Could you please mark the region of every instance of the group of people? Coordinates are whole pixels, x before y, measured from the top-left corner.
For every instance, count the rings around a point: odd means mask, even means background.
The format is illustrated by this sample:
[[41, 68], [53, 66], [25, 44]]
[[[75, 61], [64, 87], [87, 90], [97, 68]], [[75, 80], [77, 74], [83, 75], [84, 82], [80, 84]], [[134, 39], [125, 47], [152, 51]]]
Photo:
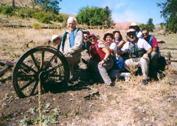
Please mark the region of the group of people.
[[157, 80], [158, 64], [158, 58], [160, 57], [160, 53], [157, 40], [154, 36], [150, 35], [148, 30], [144, 29], [140, 30], [140, 28], [133, 22], [126, 33], [126, 39], [124, 41], [120, 31], [116, 30], [112, 32], [105, 33], [103, 39], [98, 38], [96, 35], [89, 32], [84, 32], [80, 29], [76, 27], [77, 25], [77, 20], [73, 17], [69, 17], [67, 21], [67, 29], [62, 37], [56, 36], [50, 40], [58, 44], [58, 48], [65, 56], [70, 66], [71, 74], [71, 80], [76, 78], [74, 75], [74, 71], [78, 65], [81, 60], [81, 53], [84, 49], [88, 51], [89, 59], [84, 60], [87, 65], [88, 71], [93, 73], [94, 77], [99, 78], [106, 84], [112, 86], [116, 83], [113, 82], [120, 77], [121, 72], [129, 72], [134, 75], [137, 71], [141, 71], [142, 75], [142, 83], [146, 85], [150, 80], [150, 76]]

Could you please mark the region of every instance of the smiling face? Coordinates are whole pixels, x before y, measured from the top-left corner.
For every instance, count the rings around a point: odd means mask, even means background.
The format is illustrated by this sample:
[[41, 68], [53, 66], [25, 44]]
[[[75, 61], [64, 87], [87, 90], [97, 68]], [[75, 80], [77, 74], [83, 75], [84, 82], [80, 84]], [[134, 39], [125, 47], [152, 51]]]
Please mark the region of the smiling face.
[[103, 38], [104, 42], [104, 44], [107, 46], [111, 46], [109, 45], [113, 42], [113, 38], [114, 38], [112, 33], [106, 33]]
[[68, 22], [68, 27], [70, 30], [74, 30], [76, 27], [76, 22], [74, 21], [69, 23]]
[[70, 31], [74, 30], [76, 27], [77, 21], [75, 17], [69, 17], [67, 21], [67, 26]]
[[109, 35], [107, 35], [105, 41], [109, 43], [112, 43], [113, 40], [111, 36]]
[[142, 32], [144, 40], [145, 39], [147, 39], [149, 34], [148, 30], [143, 30]]
[[120, 37], [120, 35], [117, 31], [114, 35], [114, 38], [119, 39]]

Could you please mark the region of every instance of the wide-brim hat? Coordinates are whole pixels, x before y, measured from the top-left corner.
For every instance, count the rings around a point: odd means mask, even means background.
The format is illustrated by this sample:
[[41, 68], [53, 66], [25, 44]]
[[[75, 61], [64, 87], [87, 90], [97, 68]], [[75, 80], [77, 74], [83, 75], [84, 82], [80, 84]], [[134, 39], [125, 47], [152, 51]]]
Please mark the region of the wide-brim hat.
[[106, 37], [109, 36], [113, 39], [114, 38], [113, 34], [108, 32], [109, 33], [105, 33], [103, 39], [104, 40], [106, 40]]
[[131, 33], [136, 32], [135, 29], [128, 29], [126, 33]]
[[129, 25], [132, 26], [137, 26], [137, 23], [133, 22]]

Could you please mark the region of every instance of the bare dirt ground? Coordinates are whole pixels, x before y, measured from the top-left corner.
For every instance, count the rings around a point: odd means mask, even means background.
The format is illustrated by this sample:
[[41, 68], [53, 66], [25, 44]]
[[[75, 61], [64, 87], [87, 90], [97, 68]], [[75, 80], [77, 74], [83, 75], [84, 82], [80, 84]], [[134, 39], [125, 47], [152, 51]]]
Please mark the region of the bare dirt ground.
[[[155, 82], [155, 81], [145, 86], [140, 84], [140, 77], [132, 77], [129, 82], [122, 81], [118, 81], [114, 87], [110, 87], [103, 84], [94, 84], [90, 85], [82, 84], [63, 90], [54, 93], [50, 92], [43, 94], [41, 98], [43, 125], [50, 126], [126, 126], [177, 126], [177, 74], [175, 64], [171, 64], [166, 71], [166, 77], [159, 81]], [[11, 80], [0, 82], [0, 126], [6, 126], [35, 125], [39, 122], [38, 105], [38, 97], [36, 96], [20, 99], [17, 97], [13, 88]], [[0, 28], [0, 55], [2, 60], [9, 60], [16, 61], [27, 49], [40, 45], [46, 45], [46, 40], [49, 39], [52, 34], [61, 34], [64, 30], [46, 30], [22, 29]], [[162, 47], [177, 48], [176, 44], [177, 40], [176, 34], [171, 34], [167, 35], [157, 35], [157, 38], [165, 41], [166, 42]], [[111, 30], [90, 30], [102, 37], [103, 33]], [[9, 71], [3, 78], [11, 75], [13, 71]], [[175, 56], [175, 52], [172, 52], [173, 56]]]

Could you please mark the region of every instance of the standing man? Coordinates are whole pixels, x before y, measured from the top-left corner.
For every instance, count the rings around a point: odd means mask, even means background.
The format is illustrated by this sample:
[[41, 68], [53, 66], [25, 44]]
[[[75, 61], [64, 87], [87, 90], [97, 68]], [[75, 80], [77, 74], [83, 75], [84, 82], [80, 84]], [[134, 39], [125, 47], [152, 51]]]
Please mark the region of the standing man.
[[66, 58], [68, 61], [70, 67], [71, 75], [71, 80], [73, 80], [73, 81], [77, 79], [77, 75], [75, 75], [74, 70], [77, 69], [78, 65], [80, 61], [82, 48], [83, 37], [83, 33], [80, 29], [76, 27], [77, 23], [77, 21], [75, 17], [69, 17], [67, 21], [67, 29], [64, 34], [62, 38], [61, 44], [60, 47], [60, 51], [64, 53], [63, 54], [67, 57]]
[[80, 29], [76, 27], [77, 25], [77, 21], [75, 17], [69, 17], [67, 20], [67, 28], [64, 34], [63, 35], [63, 36], [60, 43], [59, 44], [58, 48], [65, 56], [69, 64], [70, 69], [71, 73], [71, 82], [73, 79], [73, 81], [77, 79], [78, 76], [76, 75], [75, 74], [74, 70], [77, 69], [78, 65], [80, 61], [83, 41], [83, 33]]

